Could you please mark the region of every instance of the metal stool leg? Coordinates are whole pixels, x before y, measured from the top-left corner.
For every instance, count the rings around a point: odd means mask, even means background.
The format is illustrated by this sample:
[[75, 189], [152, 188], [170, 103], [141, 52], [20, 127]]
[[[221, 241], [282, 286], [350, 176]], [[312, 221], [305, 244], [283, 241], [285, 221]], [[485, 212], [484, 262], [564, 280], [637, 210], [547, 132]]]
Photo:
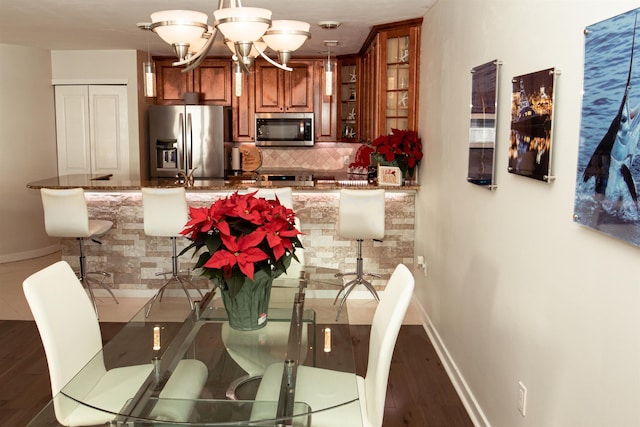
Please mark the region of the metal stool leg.
[[[370, 282], [364, 279], [364, 276], [380, 277], [379, 275], [370, 273], [364, 273], [363, 270], [362, 245], [362, 239], [358, 239], [356, 267], [355, 278], [344, 285], [339, 291], [334, 300], [334, 306], [341, 294], [343, 294], [342, 299], [337, 311], [336, 320], [337, 321], [340, 315], [342, 309], [351, 291], [358, 285], [364, 285], [370, 292], [373, 295], [377, 302], [379, 302], [379, 297], [376, 290]], [[336, 277], [354, 274], [355, 273], [347, 273], [345, 274], [336, 274]]]
[[[203, 296], [202, 291], [193, 285], [190, 280], [181, 278], [179, 275], [178, 265], [177, 242], [177, 237], [171, 237], [172, 245], [172, 267], [171, 276], [161, 287], [150, 301], [146, 312], [145, 317], [148, 317], [153, 306], [158, 298], [161, 301], [167, 287], [174, 281], [181, 286], [188, 300], [191, 309], [195, 309], [195, 305], [189, 293], [187, 286], [188, 285], [197, 291], [201, 297]], [[165, 275], [169, 273], [158, 273], [158, 275]]]
[[[109, 273], [101, 271], [97, 272], [87, 272], [86, 263], [86, 257], [84, 249], [84, 238], [78, 238], [80, 249], [80, 266], [79, 279], [86, 287], [88, 291], [97, 317], [98, 313], [95, 295], [91, 284], [95, 283], [107, 290], [117, 304], [119, 304], [119, 302], [110, 288], [104, 281], [106, 277], [110, 277]], [[87, 276], [91, 274], [99, 274], [103, 276], [101, 281], [94, 280]]]

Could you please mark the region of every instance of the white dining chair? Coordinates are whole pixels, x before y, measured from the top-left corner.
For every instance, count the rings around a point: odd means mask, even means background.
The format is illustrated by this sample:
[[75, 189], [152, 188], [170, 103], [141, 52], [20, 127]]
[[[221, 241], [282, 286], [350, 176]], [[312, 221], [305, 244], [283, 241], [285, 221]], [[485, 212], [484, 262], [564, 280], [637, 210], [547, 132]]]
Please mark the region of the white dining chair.
[[[363, 426], [368, 427], [382, 427], [389, 371], [397, 336], [411, 299], [414, 287], [414, 277], [405, 265], [399, 264], [394, 271], [387, 285], [373, 318], [370, 331], [368, 363], [365, 377], [356, 376], [357, 394], [354, 388], [354, 374], [307, 366], [298, 366], [295, 389], [295, 401], [304, 402], [310, 405], [312, 411], [337, 406], [336, 408], [313, 413], [311, 423], [313, 427]], [[257, 392], [256, 400], [265, 401], [273, 401], [279, 394], [284, 364], [279, 362], [268, 367], [262, 379]], [[346, 405], [339, 405], [352, 399], [358, 395], [358, 400]]]
[[[23, 283], [23, 290], [41, 337], [49, 369], [55, 416], [59, 423], [65, 426], [75, 426], [102, 425], [113, 420], [129, 399], [133, 398], [154, 369], [152, 364], [137, 365], [107, 369], [102, 354], [102, 339], [98, 321], [93, 311], [91, 303], [70, 266], [64, 261], [60, 261], [29, 276]], [[194, 399], [198, 397], [206, 381], [208, 374], [206, 365], [197, 359], [186, 359], [179, 362], [159, 396], [165, 399]], [[158, 419], [175, 418], [179, 421], [186, 419], [191, 408], [182, 401], [164, 400], [153, 412]], [[83, 399], [82, 404], [60, 393], [73, 378], [73, 384], [63, 390]]]
[[[41, 188], [41, 196], [44, 213], [45, 231], [50, 237], [75, 238], [79, 241], [79, 269], [78, 276], [89, 292], [96, 316], [98, 316], [96, 301], [92, 285], [96, 284], [107, 290], [117, 304], [119, 302], [108, 285], [103, 282], [111, 274], [103, 271], [87, 271], [86, 258], [84, 247], [85, 239], [90, 239], [95, 242], [101, 243], [96, 239], [110, 230], [113, 225], [112, 221], [100, 219], [90, 219], [83, 188], [59, 189], [53, 189]], [[93, 275], [100, 276], [100, 280], [94, 280]]]

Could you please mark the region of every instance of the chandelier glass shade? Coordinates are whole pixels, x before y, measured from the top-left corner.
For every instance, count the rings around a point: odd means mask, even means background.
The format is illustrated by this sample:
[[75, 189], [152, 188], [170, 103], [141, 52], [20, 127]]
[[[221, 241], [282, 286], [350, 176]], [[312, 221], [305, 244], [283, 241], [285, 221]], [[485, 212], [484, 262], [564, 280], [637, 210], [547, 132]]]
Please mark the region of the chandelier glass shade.
[[150, 14], [152, 22], [150, 29], [160, 36], [166, 42], [171, 45], [180, 44], [189, 44], [198, 39], [208, 30], [207, 19], [207, 15], [200, 12], [184, 10], [166, 10]]
[[271, 24], [271, 12], [267, 9], [248, 7], [231, 7], [220, 9], [214, 11], [215, 25], [222, 33], [224, 37], [234, 42], [252, 42], [255, 40], [260, 39]]
[[283, 51], [294, 51], [301, 47], [309, 37], [310, 24], [301, 21], [285, 20], [272, 21], [272, 25], [264, 34], [263, 39], [269, 47], [278, 52]]
[[[249, 66], [253, 63], [253, 59], [259, 55], [272, 64], [286, 70], [292, 70], [286, 66], [292, 52], [301, 47], [310, 36], [310, 25], [306, 22], [287, 20], [271, 20], [272, 13], [269, 9], [242, 6], [240, 0], [220, 0], [218, 9], [213, 12], [215, 22], [213, 28], [207, 24], [207, 15], [200, 12], [185, 10], [168, 10], [151, 13], [152, 23], [139, 23], [138, 28], [154, 31], [166, 42], [172, 46], [179, 60], [172, 65], [186, 65], [184, 72], [192, 70], [198, 66], [210, 50], [218, 31], [220, 31], [225, 39], [225, 43], [233, 53], [245, 72], [249, 72]], [[264, 53], [267, 46], [277, 52], [280, 63], [275, 62]], [[223, 7], [225, 1], [229, 3], [229, 7]]]

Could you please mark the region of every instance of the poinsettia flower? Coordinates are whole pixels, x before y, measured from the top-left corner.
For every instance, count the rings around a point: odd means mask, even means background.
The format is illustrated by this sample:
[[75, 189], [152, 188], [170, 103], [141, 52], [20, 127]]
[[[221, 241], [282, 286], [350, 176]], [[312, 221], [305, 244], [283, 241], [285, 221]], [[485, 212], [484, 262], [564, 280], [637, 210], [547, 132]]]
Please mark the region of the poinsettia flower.
[[391, 135], [382, 135], [375, 139], [371, 144], [375, 147], [376, 153], [383, 157], [388, 162], [396, 162], [399, 167], [404, 171], [411, 170], [419, 163], [423, 156], [421, 140], [415, 131], [409, 131], [396, 129], [392, 129]]
[[264, 203], [264, 199], [261, 199], [253, 197], [255, 193], [249, 193], [245, 195], [240, 195], [236, 193], [235, 203], [233, 207], [233, 212], [230, 214], [246, 220], [254, 224], [262, 224], [260, 211], [263, 210]]
[[256, 246], [264, 239], [264, 232], [258, 230], [250, 234], [241, 236], [237, 240], [234, 236], [220, 235], [225, 248], [215, 252], [203, 267], [210, 268], [221, 268], [227, 271], [237, 264], [240, 270], [244, 275], [253, 280], [254, 274], [254, 263], [267, 259], [268, 255]]
[[290, 238], [295, 237], [301, 233], [291, 225], [288, 221], [281, 219], [281, 220], [270, 222], [266, 224], [262, 228], [265, 233], [269, 247], [273, 250], [274, 256], [276, 261], [280, 259], [285, 254], [285, 250], [292, 250], [293, 246]]
[[286, 220], [289, 224], [294, 224], [295, 214], [292, 210], [282, 205], [276, 205], [274, 204], [271, 208], [262, 212], [263, 217], [265, 224], [271, 221], [274, 221], [282, 219]]
[[225, 220], [226, 216], [226, 211], [220, 203], [215, 203], [208, 208], [199, 208], [189, 207], [190, 213], [190, 219], [187, 223], [185, 229], [181, 231], [181, 235], [189, 235], [189, 238], [194, 239], [199, 232], [205, 233], [209, 232], [212, 228], [218, 229], [221, 233], [230, 234], [229, 225]]
[[195, 255], [202, 251], [196, 265], [203, 270], [203, 275], [215, 281], [222, 289], [237, 292], [237, 287], [243, 283], [244, 277], [254, 278], [255, 271], [270, 272], [273, 278], [278, 272], [283, 272], [287, 259], [294, 258], [295, 249], [301, 246], [298, 237], [300, 233], [295, 226], [295, 211], [283, 206], [278, 199], [270, 200], [255, 197], [256, 193], [240, 194], [236, 192], [231, 195], [217, 200], [208, 208], [190, 208], [190, 219], [182, 232], [193, 242], [180, 253], [183, 254], [195, 247]]

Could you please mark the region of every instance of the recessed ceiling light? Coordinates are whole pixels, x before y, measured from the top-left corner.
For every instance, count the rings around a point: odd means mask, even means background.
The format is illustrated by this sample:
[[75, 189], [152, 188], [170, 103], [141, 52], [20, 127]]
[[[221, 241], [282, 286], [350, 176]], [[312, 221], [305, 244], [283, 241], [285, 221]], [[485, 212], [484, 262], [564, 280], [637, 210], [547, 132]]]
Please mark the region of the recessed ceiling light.
[[320, 21], [317, 25], [324, 29], [333, 29], [338, 28], [341, 24], [340, 22], [336, 21]]

